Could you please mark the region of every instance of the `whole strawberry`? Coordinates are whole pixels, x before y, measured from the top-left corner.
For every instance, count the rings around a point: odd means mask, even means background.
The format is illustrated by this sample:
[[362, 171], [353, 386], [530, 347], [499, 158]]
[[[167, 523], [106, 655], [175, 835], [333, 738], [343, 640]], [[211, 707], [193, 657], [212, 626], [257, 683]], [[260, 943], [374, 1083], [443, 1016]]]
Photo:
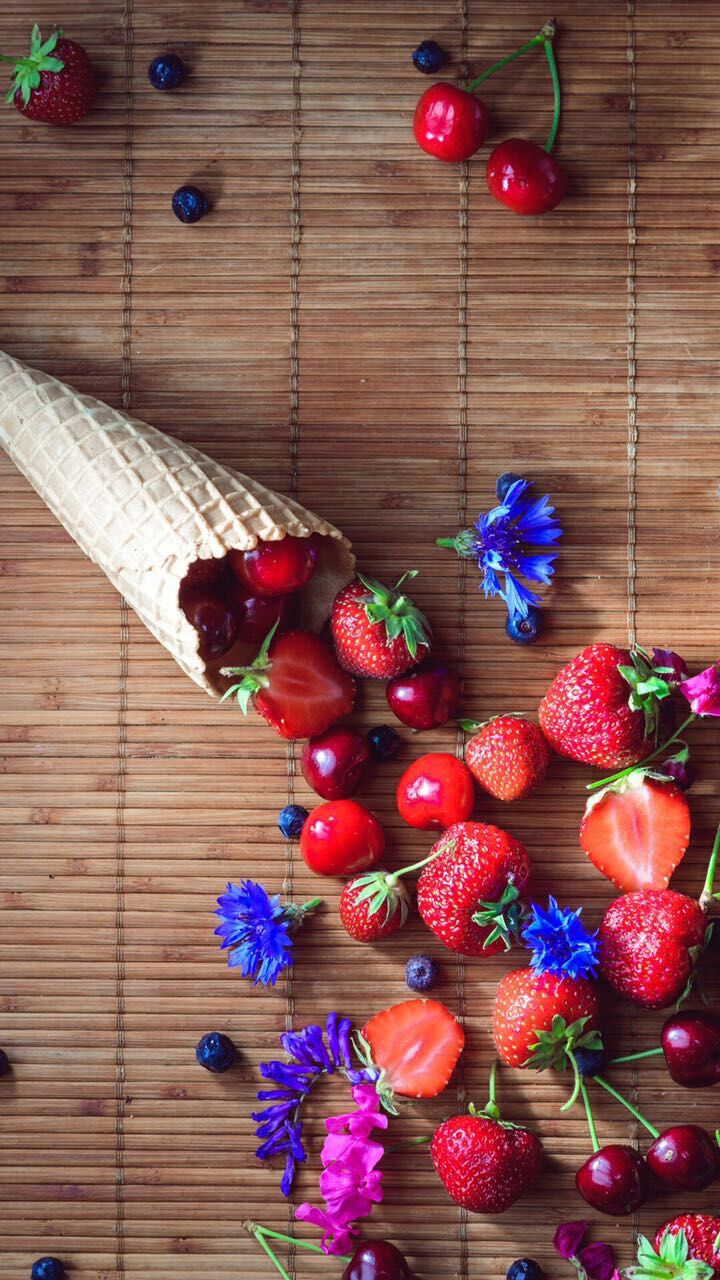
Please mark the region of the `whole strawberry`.
[[405, 924], [411, 909], [411, 899], [401, 880], [382, 870], [358, 876], [347, 882], [342, 892], [339, 907], [340, 919], [348, 935], [357, 941], [368, 943], [381, 940], [394, 934]]
[[537, 1177], [543, 1158], [543, 1148], [538, 1138], [527, 1129], [503, 1122], [494, 1099], [494, 1067], [490, 1085], [491, 1099], [483, 1112], [478, 1114], [471, 1105], [469, 1114], [456, 1115], [443, 1122], [436, 1131], [432, 1139], [431, 1154], [436, 1171], [454, 1201], [474, 1213], [501, 1213], [508, 1209]]
[[571, 1048], [594, 1048], [587, 1038], [598, 1027], [600, 1012], [599, 1000], [594, 983], [584, 979], [575, 979], [526, 967], [511, 971], [502, 978], [496, 992], [493, 1019], [493, 1035], [499, 1056], [508, 1066], [562, 1069], [567, 1066], [566, 1049], [569, 1042]]
[[15, 59], [3, 55], [2, 60], [14, 63], [13, 82], [7, 97], [23, 115], [28, 118], [56, 125], [69, 125], [84, 117], [90, 109], [96, 93], [96, 82], [93, 67], [85, 50], [77, 42], [63, 38], [61, 30], [56, 30], [43, 42], [37, 23], [32, 28], [30, 52], [28, 56]]
[[590, 645], [564, 666], [556, 676], [539, 708], [540, 725], [551, 746], [560, 754], [580, 762], [618, 771], [637, 762], [652, 750], [658, 729], [661, 701], [670, 696], [669, 667], [653, 665], [654, 659], [644, 650], [637, 648], [630, 651], [605, 643]]
[[[654, 1280], [710, 1280], [714, 1277], [720, 1277], [720, 1217], [703, 1214], [682, 1214], [663, 1224], [656, 1233], [653, 1251], [647, 1240], [641, 1239], [637, 1266], [629, 1269], [628, 1273], [636, 1280], [645, 1280], [652, 1273]], [[662, 1272], [657, 1265], [658, 1256], [666, 1265]]]
[[707, 922], [699, 903], [686, 895], [667, 889], [634, 892], [615, 899], [604, 913], [599, 929], [601, 974], [618, 994], [646, 1008], [665, 1008], [675, 1003], [683, 993], [695, 970], [695, 964], [703, 944]]
[[330, 619], [333, 638], [339, 662], [346, 670], [355, 675], [381, 679], [396, 676], [418, 663], [429, 653], [430, 628], [428, 622], [412, 601], [400, 588], [406, 579], [415, 576], [415, 571], [404, 575], [392, 590], [371, 578], [360, 575], [337, 595], [333, 605]]
[[[478, 730], [466, 745], [465, 757], [468, 767], [482, 787], [497, 799], [507, 802], [526, 798], [545, 777], [549, 765], [550, 753], [548, 744], [542, 732], [536, 725], [520, 716], [504, 714], [480, 726], [471, 724], [469, 731]], [[468, 728], [467, 722], [462, 726]]]
[[491, 825], [467, 821], [450, 826], [435, 844], [419, 879], [417, 892], [418, 908], [423, 920], [450, 950], [469, 956], [487, 956], [510, 948], [512, 938], [517, 938], [522, 921], [523, 896], [530, 878], [530, 863], [525, 847], [509, 834]]

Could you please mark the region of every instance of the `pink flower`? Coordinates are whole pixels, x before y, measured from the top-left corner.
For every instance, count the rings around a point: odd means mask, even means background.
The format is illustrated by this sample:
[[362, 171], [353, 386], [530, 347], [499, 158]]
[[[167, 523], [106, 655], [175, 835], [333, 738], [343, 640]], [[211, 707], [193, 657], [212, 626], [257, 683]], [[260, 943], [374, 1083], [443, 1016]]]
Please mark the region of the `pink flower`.
[[720, 716], [720, 661], [691, 678], [683, 681], [679, 686], [680, 690], [690, 704], [690, 708], [698, 716]]
[[590, 1224], [584, 1220], [563, 1223], [558, 1226], [553, 1239], [554, 1248], [562, 1258], [569, 1260], [577, 1255]]
[[323, 1211], [307, 1203], [300, 1205], [295, 1216], [322, 1228], [321, 1246], [327, 1254], [340, 1254], [346, 1252], [353, 1237], [359, 1234], [355, 1221], [368, 1215], [375, 1203], [381, 1203], [383, 1196], [383, 1174], [375, 1168], [385, 1154], [382, 1144], [369, 1138], [374, 1128], [386, 1129], [388, 1118], [380, 1111], [376, 1092], [373, 1086], [361, 1083], [352, 1090], [358, 1110], [344, 1115], [328, 1118], [325, 1122], [328, 1133], [321, 1152], [323, 1168], [319, 1183], [320, 1191], [327, 1208]]
[[688, 677], [688, 669], [684, 659], [673, 651], [653, 648], [653, 666], [656, 670], [660, 669], [665, 676], [669, 685], [676, 686]]

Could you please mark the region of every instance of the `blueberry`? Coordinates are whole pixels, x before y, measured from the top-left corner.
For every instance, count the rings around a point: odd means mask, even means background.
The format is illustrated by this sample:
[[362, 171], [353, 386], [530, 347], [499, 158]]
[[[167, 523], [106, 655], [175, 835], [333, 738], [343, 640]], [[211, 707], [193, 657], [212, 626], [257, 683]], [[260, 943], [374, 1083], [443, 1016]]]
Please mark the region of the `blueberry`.
[[0, 1077], [6, 1074], [10, 1071], [10, 1062], [7, 1055], [4, 1050], [0, 1049]]
[[394, 729], [385, 725], [380, 725], [369, 730], [366, 735], [371, 747], [373, 754], [378, 761], [385, 762], [391, 760], [398, 754], [402, 747], [402, 740]]
[[518, 481], [525, 478], [518, 474], [509, 471], [501, 474], [496, 481], [496, 494], [499, 501], [503, 502], [509, 489]]
[[406, 966], [406, 984], [412, 991], [423, 992], [433, 989], [439, 977], [439, 969], [435, 960], [430, 956], [423, 954], [416, 954], [409, 959]]
[[433, 40], [425, 40], [412, 52], [412, 60], [415, 68], [425, 74], [436, 74], [446, 62], [446, 55], [440, 46]]
[[291, 804], [284, 807], [280, 812], [278, 818], [278, 825], [282, 834], [288, 839], [298, 839], [309, 815], [307, 808], [297, 804]]
[[60, 1260], [51, 1256], [46, 1256], [35, 1261], [32, 1266], [31, 1273], [31, 1280], [64, 1280], [65, 1274], [64, 1266]]
[[527, 616], [523, 617], [518, 614], [509, 616], [505, 627], [508, 637], [519, 644], [528, 644], [534, 641], [542, 629], [542, 618], [541, 609], [529, 605]]
[[527, 1258], [523, 1258], [512, 1263], [507, 1272], [507, 1280], [544, 1280], [544, 1273], [542, 1267], [535, 1260]]
[[170, 91], [176, 89], [182, 82], [186, 75], [186, 70], [181, 58], [177, 54], [167, 53], [156, 56], [148, 66], [148, 77], [152, 86], [160, 91]]
[[603, 1050], [594, 1050], [578, 1048], [574, 1050], [574, 1054], [580, 1074], [584, 1077], [592, 1077], [600, 1073], [605, 1065], [607, 1060], [607, 1053]]
[[187, 224], [196, 223], [208, 213], [210, 206], [207, 197], [201, 190], [193, 185], [189, 184], [177, 189], [172, 197], [172, 208], [175, 215], [179, 220]]
[[236, 1057], [236, 1049], [231, 1039], [223, 1033], [211, 1032], [202, 1037], [196, 1048], [196, 1057], [201, 1066], [214, 1073], [222, 1073], [228, 1070], [234, 1064]]

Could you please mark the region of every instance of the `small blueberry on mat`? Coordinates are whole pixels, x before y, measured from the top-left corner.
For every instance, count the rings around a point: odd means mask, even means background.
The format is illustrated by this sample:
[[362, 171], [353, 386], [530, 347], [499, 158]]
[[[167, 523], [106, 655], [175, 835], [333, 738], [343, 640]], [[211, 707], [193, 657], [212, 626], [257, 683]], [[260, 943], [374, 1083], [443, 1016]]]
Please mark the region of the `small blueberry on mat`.
[[280, 812], [278, 818], [278, 825], [282, 834], [288, 839], [298, 839], [309, 815], [307, 808], [297, 804], [291, 804], [284, 807]]
[[530, 605], [525, 618], [518, 614], [514, 614], [508, 617], [505, 629], [509, 638], [519, 644], [530, 644], [535, 640], [542, 629], [542, 613], [540, 609]]
[[497, 479], [495, 489], [498, 500], [503, 502], [509, 490], [515, 483], [525, 479], [517, 473], [508, 471], [501, 474]]
[[206, 195], [198, 188], [191, 184], [187, 184], [177, 189], [172, 197], [172, 210], [176, 217], [184, 223], [189, 224], [197, 222], [208, 213], [210, 206]]
[[10, 1071], [10, 1062], [6, 1053], [4, 1050], [0, 1049], [0, 1078]]
[[599, 1074], [603, 1069], [607, 1061], [608, 1056], [606, 1050], [596, 1050], [579, 1048], [574, 1051], [576, 1063], [581, 1076], [586, 1077], [592, 1077]]
[[406, 984], [412, 990], [418, 992], [425, 992], [431, 990], [438, 981], [439, 969], [435, 960], [430, 956], [423, 954], [417, 954], [409, 959], [406, 966]]
[[415, 68], [425, 74], [436, 74], [446, 62], [446, 55], [435, 40], [425, 40], [412, 52], [412, 60]]
[[31, 1280], [63, 1280], [66, 1274], [62, 1262], [57, 1258], [50, 1256], [46, 1256], [35, 1261], [32, 1266], [31, 1275]]
[[156, 56], [150, 63], [148, 69], [148, 78], [153, 87], [162, 91], [171, 91], [177, 88], [185, 79], [186, 71], [183, 61], [177, 54], [167, 53]]
[[544, 1280], [544, 1272], [540, 1265], [533, 1259], [523, 1258], [512, 1263], [507, 1272], [507, 1280]]
[[402, 740], [395, 730], [384, 724], [370, 729], [366, 735], [371, 747], [373, 754], [378, 761], [386, 762], [396, 757], [402, 747]]
[[196, 1058], [200, 1065], [214, 1073], [223, 1073], [233, 1066], [236, 1058], [236, 1050], [232, 1041], [227, 1035], [217, 1032], [211, 1032], [202, 1037], [196, 1048]]

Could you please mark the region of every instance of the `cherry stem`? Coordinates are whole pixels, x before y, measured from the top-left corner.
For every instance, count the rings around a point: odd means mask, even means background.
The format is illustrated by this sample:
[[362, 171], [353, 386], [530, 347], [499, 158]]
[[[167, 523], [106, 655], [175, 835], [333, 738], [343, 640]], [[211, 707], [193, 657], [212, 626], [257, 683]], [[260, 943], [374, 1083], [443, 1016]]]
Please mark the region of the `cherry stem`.
[[279, 1273], [283, 1280], [290, 1280], [290, 1276], [283, 1266], [274, 1252], [260, 1231], [256, 1229], [252, 1233], [262, 1248], [266, 1253]]
[[555, 32], [555, 22], [551, 19], [537, 35], [510, 54], [502, 58], [492, 65], [467, 86], [467, 91], [472, 92], [484, 82], [513, 61], [552, 39]]
[[[270, 1248], [265, 1241], [265, 1237], [281, 1241], [307, 1250], [323, 1256], [327, 1256], [321, 1247], [310, 1242], [281, 1233], [254, 1222], [246, 1222], [242, 1225], [249, 1233], [255, 1237], [271, 1256], [281, 1275], [285, 1276], [287, 1274]], [[349, 1256], [342, 1256], [336, 1255], [339, 1261], [347, 1263], [351, 1260]]]
[[612, 1096], [640, 1122], [651, 1134], [655, 1138], [659, 1138], [659, 1131], [626, 1099], [606, 1081], [601, 1076], [596, 1076], [592, 1079]]
[[686, 728], [697, 718], [695, 712], [691, 714], [667, 740], [641, 761], [619, 772], [587, 785], [586, 790], [593, 791], [611, 784], [624, 778], [636, 770], [640, 769], [663, 753], [669, 747], [679, 739]]
[[551, 39], [544, 38], [544, 47], [548, 62], [553, 86], [554, 100], [553, 118], [550, 133], [544, 148], [547, 153], [551, 152], [555, 143], [559, 126], [561, 113], [561, 89], [557, 64]]
[[390, 874], [386, 878], [386, 884], [392, 888], [402, 876], [423, 868], [438, 856], [438, 851], [419, 861]]
[[663, 1049], [660, 1047], [647, 1050], [625, 1055], [611, 1059], [609, 1065], [618, 1064], [635, 1061], [663, 1054]]
[[714, 842], [703, 888], [699, 901], [700, 906], [703, 911], [707, 912], [714, 901], [715, 896], [713, 893], [714, 882], [720, 850], [720, 825], [719, 823], [715, 836]]
[[570, 1096], [561, 1108], [561, 1112], [565, 1112], [573, 1107], [581, 1090], [582, 1078], [574, 1052], [568, 1043], [565, 1047], [565, 1051], [573, 1070], [574, 1076], [574, 1086]]
[[413, 1146], [426, 1145], [432, 1142], [432, 1135], [426, 1135], [404, 1140], [398, 1143], [392, 1144], [385, 1148], [387, 1154], [404, 1150]]
[[580, 1079], [580, 1092], [584, 1105], [592, 1144], [594, 1153], [600, 1149], [600, 1145], [586, 1085], [584, 1079]]

